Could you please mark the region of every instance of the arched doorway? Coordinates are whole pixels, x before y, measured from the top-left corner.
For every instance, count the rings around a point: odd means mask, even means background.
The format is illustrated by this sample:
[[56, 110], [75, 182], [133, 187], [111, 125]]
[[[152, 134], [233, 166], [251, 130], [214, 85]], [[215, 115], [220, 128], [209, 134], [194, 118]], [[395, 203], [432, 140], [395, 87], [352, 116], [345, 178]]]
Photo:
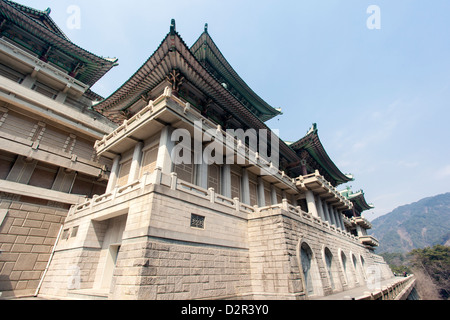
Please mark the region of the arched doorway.
[[301, 251], [300, 258], [301, 256], [301, 267], [302, 267], [305, 290], [308, 296], [314, 295], [314, 287], [312, 277], [312, 252], [308, 245], [306, 243], [302, 243], [300, 251]]
[[299, 253], [300, 263], [299, 262], [301, 272], [303, 276], [302, 278], [305, 292], [308, 297], [313, 296], [322, 296], [323, 294], [322, 283], [319, 271], [315, 257], [313, 252], [310, 246], [306, 242], [301, 242], [298, 249]]
[[333, 275], [333, 256], [331, 252], [328, 248], [325, 248], [324, 251], [325, 260], [326, 268], [327, 271], [330, 284], [330, 286], [334, 291], [336, 287]]

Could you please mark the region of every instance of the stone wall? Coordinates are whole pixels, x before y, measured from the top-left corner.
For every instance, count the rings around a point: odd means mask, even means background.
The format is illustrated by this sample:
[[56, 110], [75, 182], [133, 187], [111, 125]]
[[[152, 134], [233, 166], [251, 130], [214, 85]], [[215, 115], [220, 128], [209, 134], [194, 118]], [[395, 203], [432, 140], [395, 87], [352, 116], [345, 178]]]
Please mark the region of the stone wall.
[[248, 259], [248, 252], [244, 250], [226, 248], [174, 241], [164, 241], [153, 239], [144, 242], [122, 245], [114, 276], [111, 298], [126, 299], [170, 300], [177, 299], [209, 299], [244, 298], [250, 293], [250, 279]]
[[[249, 220], [249, 242], [253, 289], [256, 298], [285, 299], [307, 299], [300, 257], [300, 246], [305, 242], [312, 251], [314, 272], [312, 279], [314, 286], [314, 296], [324, 296], [356, 287], [365, 286], [368, 275], [366, 272], [367, 268], [377, 270], [377, 276], [382, 280], [392, 277], [389, 267], [380, 256], [375, 255], [362, 245], [344, 235], [340, 235], [319, 223], [310, 217], [306, 219], [287, 211], [277, 208], [273, 208], [253, 215]], [[332, 254], [331, 280], [325, 260], [325, 252], [327, 248]]]
[[65, 209], [8, 200], [0, 200], [0, 209], [6, 214], [0, 226], [0, 249], [2, 252], [0, 255], [0, 290], [3, 298], [7, 297], [16, 296], [33, 295], [37, 288], [50, 256], [53, 247], [61, 226], [67, 214], [67, 210]]
[[[295, 207], [289, 206], [285, 199], [281, 204], [268, 207], [238, 210], [239, 203], [205, 194], [199, 189], [194, 190], [184, 183], [174, 185], [174, 179], [157, 184], [134, 183], [83, 205], [75, 206], [68, 216], [64, 228], [70, 232], [76, 229], [78, 234], [61, 240], [56, 249], [55, 255], [41, 290], [42, 295], [70, 296], [72, 289], [108, 290], [104, 295], [114, 299], [308, 299], [300, 256], [300, 248], [304, 243], [311, 249], [313, 262], [312, 279], [314, 290], [313, 296], [324, 296], [352, 288], [366, 285], [366, 281], [371, 275], [366, 274], [367, 268], [374, 265], [380, 280], [393, 276], [381, 257], [375, 255], [353, 236]], [[111, 245], [120, 246], [113, 274], [107, 288], [101, 280], [105, 271], [107, 251]], [[204, 218], [203, 226], [191, 226], [192, 213]], [[110, 232], [117, 218], [124, 224], [121, 232]], [[332, 255], [331, 269], [327, 265], [325, 259], [326, 251]], [[80, 282], [76, 288], [71, 285], [75, 271]], [[115, 234], [113, 242], [108, 234]]]

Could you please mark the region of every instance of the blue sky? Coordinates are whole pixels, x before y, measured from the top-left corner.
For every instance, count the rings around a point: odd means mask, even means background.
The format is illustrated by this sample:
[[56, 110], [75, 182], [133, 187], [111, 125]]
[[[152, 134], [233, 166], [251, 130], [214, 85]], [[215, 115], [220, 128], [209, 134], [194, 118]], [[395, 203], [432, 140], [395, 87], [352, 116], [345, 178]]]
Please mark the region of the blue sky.
[[[52, 8], [51, 16], [74, 43], [99, 55], [119, 58], [119, 64], [94, 86], [93, 90], [106, 97], [128, 79], [156, 49], [169, 30], [170, 20], [175, 17], [178, 31], [188, 46], [192, 45], [202, 32], [205, 22], [209, 25], [209, 33], [230, 63], [251, 88], [274, 107], [283, 109], [284, 114], [267, 123], [273, 129], [279, 129], [281, 138], [288, 141], [294, 141], [304, 136], [313, 123], [317, 123], [321, 140], [330, 156], [343, 173], [353, 173], [355, 180], [349, 184], [355, 192], [363, 188], [367, 200], [375, 205], [375, 209], [364, 213], [369, 220], [391, 211], [398, 206], [417, 201], [424, 197], [450, 192], [450, 20], [450, 0], [387, 0], [243, 1], [230, 0], [225, 2], [211, 0], [173, 1], [59, 0], [18, 0], [18, 2], [42, 10]], [[371, 16], [366, 10], [371, 4], [379, 7], [381, 20], [380, 29], [368, 29], [366, 22]], [[71, 28], [67, 23], [74, 13], [67, 10], [73, 5], [79, 8], [79, 28]]]

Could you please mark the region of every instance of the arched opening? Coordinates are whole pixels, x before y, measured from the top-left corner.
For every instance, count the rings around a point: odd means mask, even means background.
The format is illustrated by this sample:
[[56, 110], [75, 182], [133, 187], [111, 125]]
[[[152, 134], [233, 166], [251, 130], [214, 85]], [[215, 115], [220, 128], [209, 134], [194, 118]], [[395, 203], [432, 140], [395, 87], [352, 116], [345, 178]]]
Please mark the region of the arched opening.
[[325, 248], [324, 252], [325, 260], [326, 267], [330, 284], [330, 287], [333, 289], [331, 290], [335, 290], [335, 283], [333, 275], [333, 256], [331, 252], [328, 248]]
[[352, 262], [354, 270], [356, 277], [355, 281], [361, 285], [364, 283], [364, 276], [361, 269], [360, 265], [359, 265], [356, 257], [353, 253], [352, 256]]
[[354, 266], [351, 265], [351, 262], [348, 261], [347, 257], [344, 252], [340, 249], [340, 256], [343, 273], [344, 275], [344, 279], [348, 287], [351, 288], [355, 286], [355, 275], [356, 275]]
[[343, 272], [345, 282], [346, 282], [348, 286], [349, 284], [348, 270], [347, 265], [347, 260], [346, 256], [342, 250], [340, 254], [341, 261]]
[[303, 273], [303, 277], [305, 286], [305, 290], [308, 296], [314, 295], [314, 287], [312, 277], [312, 252], [308, 245], [305, 243], [303, 243], [300, 250], [301, 254], [300, 253], [301, 261], [301, 265]]
[[360, 255], [360, 259], [362, 267], [362, 274], [365, 281], [367, 278], [366, 272], [365, 261], [363, 257], [361, 256]]

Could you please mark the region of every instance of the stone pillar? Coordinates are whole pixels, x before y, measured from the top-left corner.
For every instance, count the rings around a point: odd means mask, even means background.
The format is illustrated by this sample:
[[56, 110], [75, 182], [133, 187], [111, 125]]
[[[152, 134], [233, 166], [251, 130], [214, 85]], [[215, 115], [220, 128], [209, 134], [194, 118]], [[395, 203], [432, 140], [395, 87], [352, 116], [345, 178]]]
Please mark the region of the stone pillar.
[[263, 207], [265, 206], [265, 202], [264, 185], [263, 180], [261, 176], [258, 176], [257, 180], [258, 184], [257, 186], [258, 204], [259, 207]]
[[62, 104], [64, 103], [67, 97], [67, 93], [63, 92], [64, 91], [59, 91], [56, 98], [55, 97], [55, 101], [56, 101]]
[[317, 207], [320, 218], [324, 221], [326, 221], [326, 220], [323, 209], [323, 204], [321, 200], [320, 196], [317, 196]]
[[128, 178], [128, 184], [132, 183], [133, 182], [138, 178], [141, 165], [142, 155], [142, 151], [144, 144], [143, 142], [138, 142], [135, 147], [134, 150], [131, 164], [130, 171]]
[[242, 171], [242, 195], [242, 202], [245, 204], [250, 205], [250, 197], [249, 178], [247, 169], [244, 168]]
[[306, 200], [308, 208], [309, 213], [310, 213], [315, 217], [319, 217], [318, 214], [315, 201], [314, 195], [312, 191], [308, 190], [306, 192]]
[[338, 211], [339, 220], [341, 225], [342, 230], [345, 231], [346, 231], [345, 222], [344, 224], [343, 216], [342, 212], [340, 212]]
[[334, 212], [334, 208], [330, 205], [329, 204], [328, 210], [330, 218], [330, 222], [331, 224], [336, 226], [336, 222]]
[[196, 184], [200, 187], [206, 189], [208, 188], [208, 166], [207, 162], [203, 158], [203, 153], [199, 154], [194, 153], [194, 164], [196, 164]]
[[292, 194], [292, 205], [296, 207], [297, 205], [298, 207], [297, 198], [297, 194]]
[[165, 174], [170, 174], [172, 170], [172, 164], [171, 153], [174, 147], [174, 143], [171, 139], [172, 130], [174, 130], [169, 126], [167, 126], [162, 129], [161, 133], [157, 159], [156, 166], [157, 167], [161, 168], [161, 172]]
[[323, 209], [326, 222], [327, 220], [330, 224], [331, 222], [330, 215], [328, 207], [328, 205], [325, 201], [323, 204]]
[[29, 88], [31, 89], [35, 83], [36, 81], [36, 77], [31, 74], [28, 74], [24, 79], [21, 84], [25, 87]]
[[113, 162], [110, 175], [109, 177], [108, 184], [106, 189], [106, 193], [107, 193], [111, 192], [116, 184], [117, 178], [119, 173], [120, 165], [121, 155], [117, 155], [114, 159]]
[[334, 211], [335, 211], [336, 223], [337, 227], [338, 227], [343, 230], [344, 230], [343, 226], [340, 212], [335, 208]]
[[271, 204], [273, 205], [277, 204], [278, 200], [277, 202], [277, 197], [276, 190], [274, 185], [271, 185]]
[[360, 225], [357, 224], [356, 227], [357, 234], [359, 237], [364, 236], [364, 234]]
[[222, 167], [222, 180], [221, 178], [222, 186], [221, 184], [222, 195], [226, 197], [231, 198], [231, 166], [228, 164], [224, 164]]

